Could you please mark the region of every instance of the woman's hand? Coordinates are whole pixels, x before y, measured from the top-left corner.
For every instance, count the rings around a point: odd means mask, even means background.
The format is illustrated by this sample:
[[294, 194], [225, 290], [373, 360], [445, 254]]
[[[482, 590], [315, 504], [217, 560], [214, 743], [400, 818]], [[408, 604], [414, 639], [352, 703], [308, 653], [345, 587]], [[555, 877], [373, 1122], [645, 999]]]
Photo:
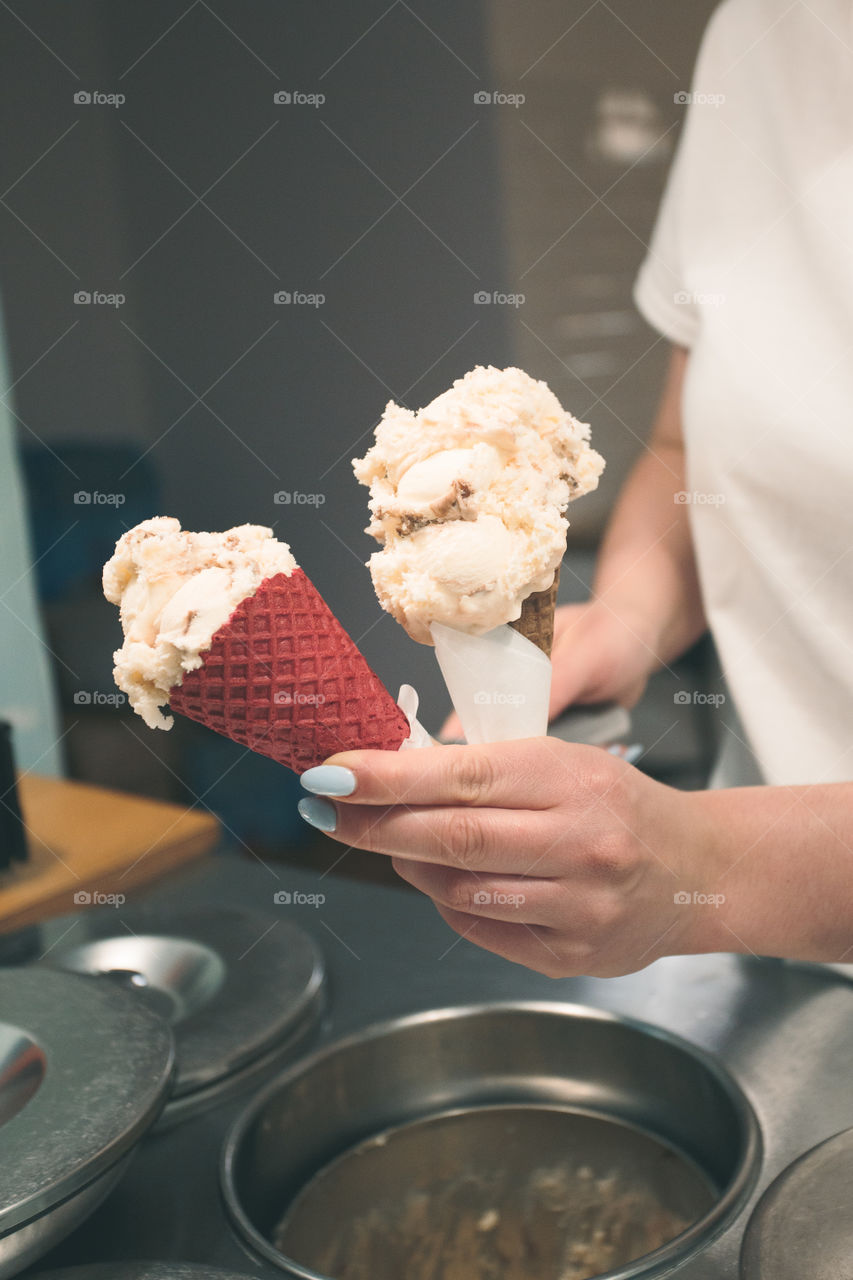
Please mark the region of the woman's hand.
[[562, 606], [556, 611], [554, 642], [552, 652], [552, 678], [549, 720], [571, 705], [613, 701], [630, 708], [641, 698], [652, 670], [659, 665], [646, 634], [647, 629], [643, 620], [617, 614], [602, 601], [594, 600], [583, 604]]
[[445, 921], [460, 935], [491, 951], [555, 978], [578, 974], [612, 976], [640, 969], [664, 954], [714, 949], [714, 907], [682, 906], [677, 895], [713, 894], [714, 869], [709, 824], [688, 793], [668, 789], [599, 749], [539, 738], [476, 747], [438, 747], [399, 752], [366, 751], [342, 753], [301, 777], [312, 797], [299, 803], [303, 817], [344, 844], [391, 856], [397, 874], [432, 898]]

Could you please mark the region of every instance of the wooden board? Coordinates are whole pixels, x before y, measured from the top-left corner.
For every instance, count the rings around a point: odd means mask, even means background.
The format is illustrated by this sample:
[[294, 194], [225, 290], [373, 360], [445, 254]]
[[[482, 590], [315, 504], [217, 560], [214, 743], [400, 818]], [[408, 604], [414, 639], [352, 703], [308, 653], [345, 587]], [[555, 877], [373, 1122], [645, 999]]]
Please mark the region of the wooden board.
[[30, 844], [29, 860], [0, 873], [0, 932], [6, 932], [49, 917], [69, 913], [86, 904], [85, 894], [95, 906], [99, 895], [122, 894], [127, 898], [134, 888], [154, 880], [211, 849], [219, 838], [219, 823], [209, 813], [80, 783], [28, 774], [19, 779], [20, 800]]

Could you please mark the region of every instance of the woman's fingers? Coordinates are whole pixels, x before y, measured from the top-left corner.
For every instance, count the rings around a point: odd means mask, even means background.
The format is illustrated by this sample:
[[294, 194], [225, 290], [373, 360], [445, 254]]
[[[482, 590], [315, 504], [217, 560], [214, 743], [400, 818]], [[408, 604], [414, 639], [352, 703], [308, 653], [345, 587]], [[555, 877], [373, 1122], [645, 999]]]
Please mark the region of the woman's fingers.
[[555, 739], [533, 738], [478, 746], [439, 746], [410, 751], [365, 751], [340, 753], [301, 776], [302, 787], [316, 795], [331, 795], [347, 804], [372, 805], [461, 805], [532, 809], [546, 809], [562, 800], [571, 784], [573, 770], [582, 774], [590, 755], [599, 755], [595, 748], [572, 746]]
[[516, 923], [551, 925], [559, 923], [559, 906], [557, 899], [562, 897], [558, 886], [553, 880], [496, 875], [492, 873], [479, 874], [458, 871], [444, 866], [402, 859], [395, 856], [392, 861], [395, 870], [401, 878], [434, 900], [438, 904], [466, 914]]
[[567, 821], [566, 815], [517, 810], [420, 806], [410, 809], [401, 805], [385, 808], [338, 803], [335, 807], [335, 826], [325, 828], [335, 839], [347, 845], [408, 860], [434, 863], [464, 871], [542, 877], [557, 875], [566, 856], [558, 854], [558, 845], [566, 839]]
[[[567, 972], [566, 960], [557, 949], [557, 939], [550, 929], [468, 915], [437, 904], [438, 913], [459, 936], [486, 950], [551, 977], [565, 976]], [[580, 966], [576, 972], [583, 972]]]

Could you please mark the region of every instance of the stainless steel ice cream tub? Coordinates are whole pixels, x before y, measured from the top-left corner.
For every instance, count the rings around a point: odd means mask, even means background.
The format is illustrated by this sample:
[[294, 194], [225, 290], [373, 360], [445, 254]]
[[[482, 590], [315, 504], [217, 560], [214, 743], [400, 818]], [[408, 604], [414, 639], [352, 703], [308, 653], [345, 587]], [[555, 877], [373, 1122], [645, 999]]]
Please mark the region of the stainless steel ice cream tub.
[[[407, 1280], [463, 1273], [479, 1280], [504, 1256], [503, 1276], [547, 1280], [599, 1274], [591, 1240], [571, 1238], [585, 1227], [567, 1211], [586, 1195], [586, 1227], [606, 1236], [607, 1275], [620, 1278], [661, 1275], [717, 1237], [744, 1205], [760, 1165], [760, 1132], [750, 1104], [731, 1077], [700, 1049], [650, 1026], [584, 1007], [543, 1003], [511, 1003], [442, 1009], [389, 1021], [325, 1047], [272, 1083], [247, 1107], [229, 1132], [220, 1172], [226, 1206], [237, 1231], [257, 1254], [303, 1280], [385, 1280], [404, 1254]], [[637, 1222], [609, 1212], [617, 1201]], [[656, 1214], [661, 1232], [645, 1229]], [[505, 1263], [514, 1250], [516, 1271]]]

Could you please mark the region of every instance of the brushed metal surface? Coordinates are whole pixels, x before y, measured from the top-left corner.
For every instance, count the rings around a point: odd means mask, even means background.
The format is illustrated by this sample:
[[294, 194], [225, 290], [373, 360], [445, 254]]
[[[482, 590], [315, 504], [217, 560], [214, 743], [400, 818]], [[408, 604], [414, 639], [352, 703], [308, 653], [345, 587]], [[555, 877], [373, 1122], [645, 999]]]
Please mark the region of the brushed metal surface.
[[[79, 976], [29, 968], [0, 970], [0, 1008], [7, 1029], [6, 1044], [25, 1045], [25, 1060], [43, 1061], [43, 1077], [15, 1111], [10, 1110], [0, 1132], [0, 1278], [12, 1275], [48, 1249], [97, 1206], [117, 1180], [135, 1143], [158, 1117], [171, 1081], [174, 1062], [173, 1040], [167, 1024], [120, 991]], [[21, 1067], [21, 1054], [13, 1048], [12, 1067]], [[21, 1103], [20, 1085], [13, 1084], [17, 1102]]]
[[227, 907], [204, 908], [160, 907], [154, 912], [142, 907], [113, 916], [101, 914], [83, 923], [88, 937], [81, 942], [78, 931], [44, 960], [47, 966], [112, 978], [131, 989], [140, 1001], [172, 1022], [177, 1058], [176, 1078], [167, 1112], [189, 1113], [188, 1094], [205, 1106], [213, 1086], [240, 1073], [296, 1035], [318, 1005], [325, 977], [325, 964], [318, 944], [299, 926], [276, 915]]
[[[316, 867], [263, 866], [226, 853], [182, 874], [178, 890], [172, 882], [146, 891], [150, 913], [173, 911], [177, 892], [187, 911], [222, 905], [268, 912], [274, 891], [326, 895], [322, 908], [290, 906], [281, 913], [304, 928], [323, 950], [329, 969], [330, 1008], [318, 1034], [325, 1043], [385, 1020], [454, 1004], [517, 1001], [571, 1002], [655, 1024], [711, 1054], [727, 1069], [751, 1102], [761, 1129], [763, 1152], [757, 1183], [742, 1209], [715, 1238], [671, 1270], [676, 1280], [735, 1280], [747, 1217], [762, 1193], [782, 1170], [821, 1140], [853, 1125], [853, 1098], [845, 1065], [853, 1056], [853, 985], [827, 966], [798, 967], [770, 959], [729, 955], [702, 955], [662, 959], [640, 973], [608, 980], [582, 977], [553, 980], [492, 955], [453, 934], [426, 898], [406, 889], [358, 882], [324, 870], [341, 856], [338, 847], [318, 842]], [[282, 1280], [280, 1268], [248, 1251], [223, 1212], [216, 1170], [226, 1132], [246, 1102], [230, 1101], [140, 1145], [125, 1175], [102, 1206], [45, 1260], [45, 1267], [149, 1257], [196, 1261], [269, 1280]], [[55, 936], [89, 926], [88, 914], [55, 922]], [[113, 932], [127, 911], [107, 911]], [[849, 1216], [849, 1206], [836, 1201], [835, 1212]], [[274, 984], [262, 982], [267, 998], [274, 998]]]
[[785, 1169], [764, 1193], [748, 1224], [744, 1239], [741, 1262], [741, 1280], [849, 1280], [853, 1280], [853, 1132], [852, 1128], [822, 1142]]
[[317, 1280], [319, 1274], [282, 1255], [269, 1241], [276, 1223], [307, 1181], [343, 1151], [390, 1127], [451, 1109], [525, 1103], [550, 1104], [619, 1119], [669, 1144], [695, 1164], [717, 1190], [712, 1206], [672, 1243], [649, 1255], [650, 1262], [633, 1264], [612, 1274], [621, 1277], [659, 1274], [716, 1236], [742, 1205], [757, 1173], [760, 1155], [759, 1128], [749, 1103], [729, 1076], [711, 1058], [670, 1034], [634, 1021], [580, 1006], [519, 1002], [432, 1010], [382, 1023], [321, 1049], [273, 1082], [253, 1100], [231, 1128], [223, 1153], [221, 1176], [225, 1205], [234, 1223], [256, 1252], [294, 1276]]

